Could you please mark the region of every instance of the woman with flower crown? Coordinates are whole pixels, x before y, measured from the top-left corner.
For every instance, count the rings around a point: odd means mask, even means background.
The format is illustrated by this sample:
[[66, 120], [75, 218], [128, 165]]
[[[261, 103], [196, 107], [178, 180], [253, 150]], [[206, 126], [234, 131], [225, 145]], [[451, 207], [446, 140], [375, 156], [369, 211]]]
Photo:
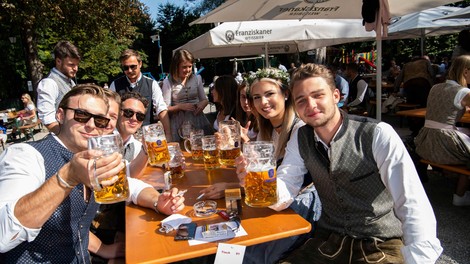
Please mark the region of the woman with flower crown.
[[[296, 115], [294, 110], [293, 99], [290, 95], [288, 87], [289, 81], [289, 74], [274, 68], [266, 68], [250, 74], [247, 79], [249, 85], [249, 99], [251, 108], [256, 117], [259, 131], [257, 136], [257, 140], [270, 141], [274, 142], [277, 165], [280, 165], [284, 156], [286, 146], [292, 132], [305, 124]], [[245, 252], [244, 263], [274, 263], [280, 259], [293, 249], [301, 245], [310, 237], [313, 232], [313, 227], [311, 232], [300, 236], [296, 236], [261, 244], [255, 246], [247, 247]], [[310, 182], [305, 181], [304, 188], [296, 198], [290, 207], [314, 226], [315, 221], [319, 219], [321, 207], [315, 187]], [[221, 198], [225, 189], [239, 187], [238, 183], [217, 183], [201, 191], [201, 193], [205, 193], [205, 198]], [[304, 178], [311, 179], [311, 175]]]

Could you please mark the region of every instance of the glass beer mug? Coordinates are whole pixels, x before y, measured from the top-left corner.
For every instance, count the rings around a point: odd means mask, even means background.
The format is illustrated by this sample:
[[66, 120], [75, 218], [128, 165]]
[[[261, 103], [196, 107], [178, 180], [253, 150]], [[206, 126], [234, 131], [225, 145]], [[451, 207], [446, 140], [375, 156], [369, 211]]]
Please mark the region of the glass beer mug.
[[245, 178], [245, 203], [252, 207], [266, 207], [275, 204], [277, 201], [277, 186], [276, 165], [276, 161], [274, 157], [274, 147], [273, 142], [263, 141], [257, 141], [253, 142], [248, 142], [243, 145], [243, 154], [246, 160], [247, 164], [246, 170], [247, 174]]
[[202, 141], [203, 155], [204, 165], [206, 170], [215, 169], [220, 167], [219, 160], [219, 152], [217, 148], [216, 139], [214, 135], [210, 135], [202, 137]]
[[192, 159], [195, 160], [202, 160], [203, 156], [202, 143], [202, 138], [204, 135], [204, 130], [202, 129], [195, 129], [190, 132], [190, 134], [189, 139], [185, 139], [184, 142], [184, 147], [187, 152], [191, 153]]
[[168, 148], [170, 155], [169, 168], [172, 179], [178, 178], [182, 178], [184, 175], [185, 164], [185, 160], [180, 148], [180, 146], [178, 142], [172, 142], [168, 143]]
[[184, 140], [189, 138], [190, 136], [190, 132], [191, 132], [193, 128], [192, 124], [189, 120], [185, 120], [187, 121], [184, 121], [178, 130], [178, 135]]
[[148, 125], [142, 127], [143, 134], [145, 139], [145, 144], [147, 148], [148, 154], [149, 164], [152, 166], [162, 166], [170, 161], [170, 155], [168, 149], [165, 133], [162, 123], [160, 121], [157, 123]]
[[[118, 180], [114, 184], [107, 186], [103, 186], [101, 190], [95, 189], [94, 192], [95, 202], [103, 204], [110, 204], [118, 202], [124, 201], [128, 198], [129, 194], [129, 188], [128, 184], [127, 175], [129, 175], [128, 170], [127, 161], [123, 159], [122, 161], [126, 163], [126, 166], [120, 171], [118, 175]], [[108, 156], [115, 152], [121, 152], [123, 147], [121, 135], [106, 135], [100, 136], [92, 137], [88, 139], [88, 149], [100, 150], [103, 152], [103, 156]], [[101, 157], [95, 157], [98, 159]]]
[[221, 140], [219, 146], [219, 158], [220, 164], [225, 166], [234, 167], [235, 163], [235, 159], [240, 156], [241, 150], [241, 137], [240, 135], [241, 131], [240, 122], [233, 120], [227, 120], [219, 122], [219, 131], [218, 131], [221, 135]]

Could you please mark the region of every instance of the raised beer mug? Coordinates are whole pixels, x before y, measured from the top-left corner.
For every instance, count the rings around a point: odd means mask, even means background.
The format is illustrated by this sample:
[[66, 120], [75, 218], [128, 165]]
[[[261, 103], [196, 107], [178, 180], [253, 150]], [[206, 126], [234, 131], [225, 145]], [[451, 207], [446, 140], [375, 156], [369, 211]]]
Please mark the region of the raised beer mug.
[[216, 139], [214, 135], [210, 135], [208, 136], [204, 136], [202, 139], [203, 157], [205, 169], [209, 170], [210, 169], [215, 169], [220, 167], [219, 158], [219, 153], [216, 142]]
[[170, 161], [170, 155], [168, 149], [165, 133], [162, 123], [159, 121], [158, 123], [147, 125], [142, 127], [142, 129], [148, 153], [149, 164], [152, 166], [162, 166]]
[[247, 164], [246, 168], [247, 174], [245, 178], [245, 203], [252, 207], [266, 207], [275, 204], [277, 201], [277, 188], [276, 161], [274, 155], [274, 147], [273, 142], [267, 141], [257, 141], [253, 142], [248, 142], [243, 145], [243, 154], [246, 160]]
[[[95, 202], [103, 204], [110, 204], [118, 202], [124, 201], [128, 198], [129, 194], [129, 189], [127, 177], [129, 173], [126, 159], [121, 160], [126, 163], [126, 166], [119, 172], [117, 181], [111, 185], [108, 186], [104, 186], [100, 189], [95, 189], [94, 194]], [[88, 139], [88, 149], [100, 150], [103, 152], [103, 156], [108, 156], [115, 152], [119, 152], [122, 153], [123, 145], [121, 135], [108, 135], [92, 137]], [[97, 160], [101, 157], [96, 157]], [[98, 181], [96, 185], [99, 185]]]
[[229, 166], [230, 167], [234, 167], [235, 163], [235, 159], [240, 156], [241, 150], [241, 127], [239, 122], [234, 120], [225, 120], [220, 122], [219, 123], [219, 128], [218, 132], [220, 133], [221, 137], [220, 143], [218, 147], [219, 147], [219, 158], [221, 165]]
[[194, 129], [190, 132], [190, 136], [189, 139], [185, 139], [184, 142], [184, 147], [187, 152], [191, 153], [192, 159], [195, 160], [202, 160], [203, 155], [202, 144], [202, 138], [204, 135], [204, 130], [202, 129]]

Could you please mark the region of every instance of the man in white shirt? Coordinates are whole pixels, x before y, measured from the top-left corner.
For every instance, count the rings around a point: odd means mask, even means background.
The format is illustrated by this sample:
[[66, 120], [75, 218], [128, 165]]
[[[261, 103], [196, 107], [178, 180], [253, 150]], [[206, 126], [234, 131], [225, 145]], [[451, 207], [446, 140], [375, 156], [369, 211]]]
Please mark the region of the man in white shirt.
[[[105, 186], [114, 183], [116, 174], [124, 167], [120, 154], [116, 153], [94, 160], [98, 153], [87, 149], [88, 137], [102, 135], [111, 120], [106, 117], [108, 110], [108, 99], [101, 87], [94, 85], [79, 85], [66, 94], [60, 103], [56, 117], [60, 127], [58, 135], [52, 134], [40, 141], [12, 145], [0, 155], [0, 224], [0, 261], [7, 263], [31, 263], [40, 259], [45, 262], [58, 263], [89, 262], [88, 248], [89, 244], [89, 227], [99, 206], [90, 195], [90, 188], [93, 188], [89, 175], [96, 175], [100, 184]], [[152, 208], [158, 198], [158, 210], [165, 214], [171, 214], [182, 209], [184, 200], [176, 196], [177, 190], [157, 196], [138, 195], [130, 197], [138, 204]], [[141, 201], [143, 197], [151, 198], [151, 200]]]
[[120, 57], [121, 67], [125, 75], [118, 78], [111, 83], [110, 89], [117, 92], [122, 96], [125, 92], [137, 92], [146, 98], [151, 103], [147, 109], [146, 116], [143, 122], [143, 125], [147, 125], [154, 122], [158, 119], [162, 122], [165, 132], [167, 140], [171, 142], [171, 132], [170, 123], [167, 106], [163, 99], [161, 88], [156, 81], [142, 75], [141, 70], [142, 64], [142, 60], [139, 53], [136, 50], [128, 49], [123, 51]]
[[[321, 65], [306, 64], [295, 71], [291, 80], [291, 93], [294, 99], [296, 112], [307, 125], [294, 132], [286, 148], [286, 153], [282, 164], [277, 171], [279, 202], [270, 208], [282, 210], [288, 207], [299, 190], [306, 172], [310, 172], [322, 204], [322, 213], [312, 239], [291, 254], [283, 263], [300, 263], [307, 259], [313, 263], [434, 263], [442, 252], [442, 248], [436, 236], [436, 220], [413, 163], [398, 135], [388, 124], [370, 119], [346, 114], [336, 106], [341, 96], [335, 86], [332, 73]], [[246, 174], [244, 158], [239, 158], [237, 168], [238, 175], [243, 186]]]
[[80, 60], [80, 55], [77, 47], [68, 41], [60, 41], [55, 46], [53, 54], [54, 54], [55, 66], [51, 71], [48, 76], [40, 81], [37, 88], [38, 97], [37, 102], [38, 116], [41, 121], [48, 129], [48, 130], [57, 134], [59, 126], [55, 116], [59, 103], [64, 95], [73, 87], [76, 85], [73, 79], [76, 77]]

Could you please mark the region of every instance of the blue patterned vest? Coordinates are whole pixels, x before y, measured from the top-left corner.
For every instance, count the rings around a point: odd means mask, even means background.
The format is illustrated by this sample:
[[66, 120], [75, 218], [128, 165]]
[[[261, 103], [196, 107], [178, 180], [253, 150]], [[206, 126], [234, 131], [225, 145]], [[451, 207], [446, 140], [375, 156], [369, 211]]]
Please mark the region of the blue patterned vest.
[[[81, 183], [72, 190], [70, 194], [59, 206], [45, 223], [36, 239], [31, 242], [24, 242], [8, 252], [0, 254], [0, 263], [90, 263], [90, 256], [88, 251], [89, 233], [90, 225], [95, 215], [99, 205], [95, 201], [92, 194], [89, 203], [84, 202], [83, 186]], [[46, 180], [54, 176], [57, 171], [66, 163], [70, 161], [73, 154], [63, 146], [49, 134], [44, 140], [29, 143], [39, 151], [44, 158], [46, 174]]]
[[390, 193], [385, 187], [382, 181], [372, 153], [372, 141], [377, 121], [367, 118], [346, 114], [342, 111], [343, 123], [341, 128], [330, 144], [330, 158], [324, 156], [319, 149], [323, 144], [317, 141], [312, 126], [306, 125], [300, 128], [298, 134], [298, 144], [300, 153], [308, 170], [311, 174], [322, 204], [322, 213], [318, 223], [318, 228], [356, 238], [369, 238], [373, 237], [382, 239], [402, 237], [401, 224], [394, 213], [393, 206], [394, 202]]
[[146, 98], [149, 102], [149, 106], [147, 107], [147, 111], [146, 116], [143, 122], [143, 125], [147, 125], [153, 123], [153, 110], [156, 106], [153, 104], [152, 95], [152, 87], [154, 80], [142, 75], [141, 79], [137, 83], [137, 85], [133, 88], [131, 88], [130, 84], [126, 76], [122, 76], [115, 80], [114, 83], [116, 92], [120, 94], [121, 96], [125, 93], [130, 91], [139, 93]]

